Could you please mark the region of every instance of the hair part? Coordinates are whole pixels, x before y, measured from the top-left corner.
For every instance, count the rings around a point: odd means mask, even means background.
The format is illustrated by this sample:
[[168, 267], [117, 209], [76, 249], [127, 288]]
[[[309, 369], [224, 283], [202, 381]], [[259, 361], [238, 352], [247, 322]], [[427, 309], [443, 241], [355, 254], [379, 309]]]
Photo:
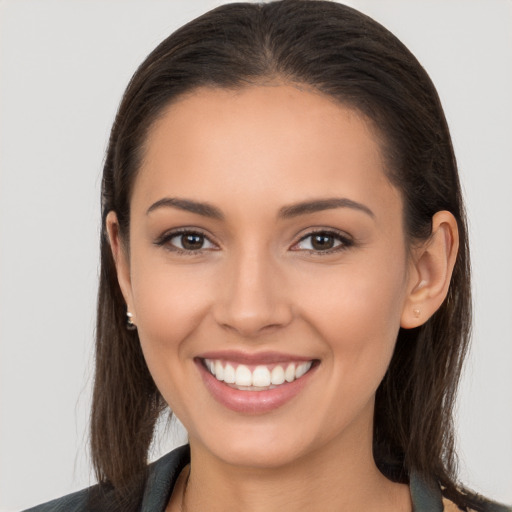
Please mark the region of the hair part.
[[126, 307], [119, 286], [105, 224], [107, 212], [116, 211], [123, 241], [129, 246], [130, 197], [144, 154], [144, 145], [151, 127], [171, 103], [201, 87], [238, 88], [277, 81], [308, 86], [359, 112], [371, 121], [381, 139], [389, 179], [402, 193], [406, 234], [411, 243], [430, 237], [433, 214], [448, 209], [457, 219], [460, 244], [447, 299], [426, 324], [411, 330], [400, 329], [391, 364], [376, 394], [374, 429], [374, 454], [377, 465], [391, 479], [405, 483], [412, 468], [428, 480], [435, 479], [443, 485], [446, 494], [464, 507], [470, 498], [458, 491], [452, 415], [458, 382], [469, 339], [471, 319], [470, 268], [465, 214], [453, 147], [440, 100], [430, 78], [409, 50], [384, 27], [356, 10], [334, 2], [318, 0], [285, 0], [263, 4], [240, 3], [223, 5], [186, 24], [163, 41], [140, 66], [127, 86], [112, 129], [103, 172], [101, 258], [96, 344], [96, 370], [91, 421], [91, 452], [98, 480], [124, 490], [135, 475], [143, 475], [156, 421], [166, 406], [146, 366], [136, 331], [126, 331]]

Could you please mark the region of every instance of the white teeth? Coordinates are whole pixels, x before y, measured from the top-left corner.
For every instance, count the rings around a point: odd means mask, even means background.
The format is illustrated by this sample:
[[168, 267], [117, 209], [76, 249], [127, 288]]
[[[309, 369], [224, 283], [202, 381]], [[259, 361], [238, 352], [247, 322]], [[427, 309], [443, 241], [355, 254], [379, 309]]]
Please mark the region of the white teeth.
[[238, 365], [235, 374], [235, 384], [238, 386], [252, 386], [252, 373], [248, 367], [244, 365]]
[[225, 363], [224, 367], [222, 360], [217, 360], [205, 359], [205, 365], [211, 374], [215, 376], [217, 380], [234, 385], [240, 389], [249, 390], [253, 390], [272, 389], [273, 386], [278, 386], [286, 382], [291, 382], [302, 377], [312, 367], [312, 361], [300, 363], [288, 363], [285, 368], [281, 364], [277, 364], [271, 371], [266, 365], [258, 365], [252, 372], [247, 365], [240, 364], [235, 367], [229, 363]]
[[215, 375], [218, 380], [222, 381], [224, 377], [224, 370], [222, 364], [218, 359], [215, 363]]
[[285, 379], [285, 373], [282, 367], [278, 365], [278, 366], [274, 367], [271, 374], [271, 384], [274, 385], [279, 385], [284, 383]]
[[292, 363], [290, 363], [287, 367], [285, 371], [285, 379], [287, 382], [291, 382], [295, 380], [295, 365]]
[[268, 368], [264, 366], [257, 366], [252, 374], [252, 385], [259, 387], [265, 387], [270, 386], [271, 382], [271, 377], [270, 372]]
[[310, 368], [312, 363], [310, 362], [307, 362], [300, 364], [297, 368], [295, 372], [295, 378], [297, 379], [303, 376]]
[[232, 384], [236, 382], [236, 379], [235, 370], [232, 365], [228, 364], [227, 364], [224, 369], [224, 382]]

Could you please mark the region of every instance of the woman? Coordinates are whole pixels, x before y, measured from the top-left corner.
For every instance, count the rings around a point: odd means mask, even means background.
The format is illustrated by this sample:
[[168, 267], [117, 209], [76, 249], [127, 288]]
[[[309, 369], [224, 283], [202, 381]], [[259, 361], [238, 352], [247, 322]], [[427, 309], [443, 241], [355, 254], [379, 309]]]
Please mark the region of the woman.
[[[388, 510], [506, 510], [458, 488], [455, 472], [451, 409], [467, 343], [470, 321], [469, 261], [464, 211], [448, 128], [434, 86], [412, 55], [385, 29], [353, 9], [329, 2], [287, 1], [262, 5], [225, 5], [188, 24], [163, 42], [143, 63], [128, 86], [113, 127], [103, 175], [102, 269], [98, 307], [96, 377], [91, 429], [92, 454], [100, 485], [40, 507], [35, 510]], [[168, 405], [187, 428], [190, 444], [146, 468], [146, 458], [156, 420]]]

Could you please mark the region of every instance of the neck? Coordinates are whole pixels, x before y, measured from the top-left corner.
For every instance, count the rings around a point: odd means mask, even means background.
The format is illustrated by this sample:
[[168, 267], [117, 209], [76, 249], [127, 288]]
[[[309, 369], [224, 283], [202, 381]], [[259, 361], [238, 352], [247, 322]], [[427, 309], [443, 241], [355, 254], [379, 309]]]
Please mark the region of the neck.
[[191, 439], [191, 467], [187, 485], [182, 491], [185, 498], [181, 506], [182, 511], [207, 512], [260, 512], [331, 511], [350, 511], [354, 510], [377, 511], [408, 511], [412, 509], [409, 491], [406, 485], [393, 483], [383, 476], [375, 465], [372, 452], [372, 431], [371, 422], [362, 430], [359, 425], [323, 446], [289, 463], [276, 467], [250, 467], [227, 464], [215, 456], [199, 443]]

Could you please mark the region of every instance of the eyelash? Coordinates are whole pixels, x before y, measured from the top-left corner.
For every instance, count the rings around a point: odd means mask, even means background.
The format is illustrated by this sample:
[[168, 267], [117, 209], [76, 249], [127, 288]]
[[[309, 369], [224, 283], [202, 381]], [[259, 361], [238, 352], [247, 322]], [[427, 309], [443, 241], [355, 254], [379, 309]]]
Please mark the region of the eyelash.
[[[181, 255], [196, 256], [201, 255], [209, 249], [188, 250], [169, 245], [170, 240], [181, 235], [196, 235], [204, 238], [213, 244], [213, 243], [203, 232], [191, 229], [184, 228], [171, 231], [164, 234], [155, 241], [155, 245], [162, 247], [168, 245], [167, 250]], [[310, 232], [293, 245], [296, 245], [305, 240], [316, 235], [321, 234], [330, 237], [334, 237], [341, 243], [333, 248], [321, 251], [317, 250], [305, 250], [311, 254], [320, 255], [332, 254], [346, 250], [354, 245], [354, 241], [340, 232], [333, 230], [319, 229]]]

